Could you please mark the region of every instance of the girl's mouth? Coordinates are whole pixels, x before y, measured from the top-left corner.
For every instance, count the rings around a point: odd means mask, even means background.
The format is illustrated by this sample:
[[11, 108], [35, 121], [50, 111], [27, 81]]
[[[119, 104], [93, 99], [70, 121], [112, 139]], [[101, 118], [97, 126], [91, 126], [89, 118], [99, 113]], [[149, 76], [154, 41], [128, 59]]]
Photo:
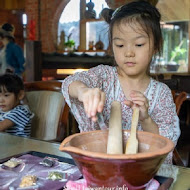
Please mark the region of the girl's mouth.
[[135, 63], [133, 62], [127, 62], [125, 63], [126, 65], [131, 67], [135, 65]]

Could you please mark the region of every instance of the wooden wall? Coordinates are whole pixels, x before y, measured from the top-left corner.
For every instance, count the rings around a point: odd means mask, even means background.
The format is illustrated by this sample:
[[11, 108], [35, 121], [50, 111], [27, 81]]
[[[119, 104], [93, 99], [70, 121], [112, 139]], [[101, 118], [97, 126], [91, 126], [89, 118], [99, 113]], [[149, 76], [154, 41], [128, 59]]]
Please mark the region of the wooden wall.
[[[12, 24], [15, 28], [15, 32], [14, 34], [16, 43], [17, 43], [23, 48], [24, 46], [23, 31], [22, 18], [22, 14], [25, 12], [22, 10], [13, 10], [15, 11], [9, 10], [0, 10], [0, 26], [4, 24], [4, 23], [8, 23]], [[1, 3], [1, 0], [0, 1]]]
[[189, 20], [190, 22], [190, 0], [159, 0], [159, 1], [156, 6], [158, 8], [162, 15], [162, 20], [165, 21], [180, 21]]
[[0, 0], [0, 9], [9, 10], [21, 9], [25, 9], [25, 0]]
[[12, 24], [15, 28], [15, 32], [14, 34], [16, 43], [18, 43], [23, 49], [24, 43], [23, 34], [22, 17], [23, 12], [24, 14], [25, 6], [25, 0], [0, 0], [0, 25], [5, 24], [3, 23], [8, 23]]

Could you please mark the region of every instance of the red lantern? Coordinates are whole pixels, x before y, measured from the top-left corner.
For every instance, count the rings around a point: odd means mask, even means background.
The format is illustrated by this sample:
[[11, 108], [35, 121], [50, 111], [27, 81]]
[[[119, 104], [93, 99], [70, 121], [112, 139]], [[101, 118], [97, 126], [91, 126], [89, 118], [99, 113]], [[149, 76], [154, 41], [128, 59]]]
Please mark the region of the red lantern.
[[29, 27], [29, 40], [35, 40], [35, 28], [36, 24], [34, 20], [30, 20]]

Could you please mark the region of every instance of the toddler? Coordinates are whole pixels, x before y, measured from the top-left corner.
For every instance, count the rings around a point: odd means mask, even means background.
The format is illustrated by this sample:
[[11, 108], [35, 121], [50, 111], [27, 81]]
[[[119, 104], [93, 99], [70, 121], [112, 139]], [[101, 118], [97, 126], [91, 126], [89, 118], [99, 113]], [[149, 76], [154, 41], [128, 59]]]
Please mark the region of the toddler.
[[30, 137], [31, 125], [31, 120], [33, 116], [33, 112], [32, 114], [27, 105], [20, 104], [25, 96], [24, 87], [22, 80], [19, 76], [12, 74], [5, 74], [0, 76], [0, 131], [3, 131], [11, 134], [14, 135], [25, 137]]

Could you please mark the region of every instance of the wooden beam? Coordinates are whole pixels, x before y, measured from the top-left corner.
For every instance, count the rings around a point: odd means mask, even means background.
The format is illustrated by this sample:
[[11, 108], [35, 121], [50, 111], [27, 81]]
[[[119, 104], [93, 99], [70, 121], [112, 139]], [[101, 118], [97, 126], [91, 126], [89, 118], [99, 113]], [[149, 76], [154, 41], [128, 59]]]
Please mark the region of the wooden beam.
[[162, 16], [162, 20], [166, 22], [173, 21], [185, 21], [190, 20], [190, 1], [188, 0], [159, 0], [159, 1], [156, 6], [159, 10]]
[[41, 58], [41, 42], [39, 41], [26, 41], [26, 74], [26, 82], [37, 81], [41, 80], [42, 76]]

